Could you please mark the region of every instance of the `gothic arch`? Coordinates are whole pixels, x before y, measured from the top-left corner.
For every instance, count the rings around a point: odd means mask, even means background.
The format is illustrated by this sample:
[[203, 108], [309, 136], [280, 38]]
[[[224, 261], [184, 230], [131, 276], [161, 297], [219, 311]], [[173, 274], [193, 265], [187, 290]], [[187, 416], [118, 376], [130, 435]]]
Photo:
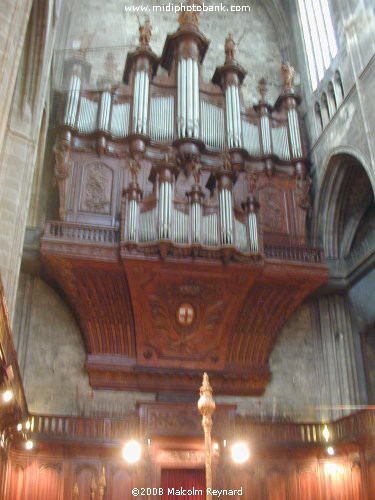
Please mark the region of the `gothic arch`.
[[329, 157], [323, 168], [323, 173], [315, 202], [313, 222], [313, 236], [315, 241], [324, 248], [327, 258], [344, 258], [349, 255], [359, 226], [365, 215], [374, 202], [374, 186], [371, 181], [370, 170], [365, 162], [361, 161], [358, 154], [353, 154], [353, 151], [341, 150], [337, 149]]

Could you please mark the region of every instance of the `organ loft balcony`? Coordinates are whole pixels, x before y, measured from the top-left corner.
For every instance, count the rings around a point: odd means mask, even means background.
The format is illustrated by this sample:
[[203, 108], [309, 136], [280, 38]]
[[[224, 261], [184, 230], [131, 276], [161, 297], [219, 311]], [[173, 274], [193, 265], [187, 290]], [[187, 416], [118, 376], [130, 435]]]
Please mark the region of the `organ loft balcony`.
[[[300, 303], [326, 281], [327, 273], [321, 250], [309, 247], [306, 229], [310, 182], [302, 127], [298, 112], [299, 98], [293, 90], [293, 69], [287, 63], [282, 66], [283, 91], [274, 106], [266, 100], [266, 81], [259, 81], [259, 104], [247, 108], [240, 93], [245, 71], [236, 61], [234, 40], [229, 35], [225, 42], [225, 59], [209, 84], [203, 81], [201, 71], [209, 41], [199, 30], [199, 17], [186, 12], [180, 15], [178, 31], [168, 36], [161, 59], [150, 48], [151, 24], [141, 25], [139, 44], [127, 57], [122, 85], [105, 81], [100, 91], [86, 90], [90, 67], [82, 53], [64, 62], [66, 92], [56, 94], [60, 109], [55, 145], [55, 173], [59, 195], [59, 220], [47, 221], [41, 243], [42, 271], [46, 279], [61, 292], [73, 311], [82, 331], [87, 353], [86, 368], [93, 388], [157, 391], [196, 391], [203, 370], [208, 371], [218, 394], [262, 395], [271, 377], [269, 358], [280, 329]], [[167, 71], [158, 73], [158, 65]]]

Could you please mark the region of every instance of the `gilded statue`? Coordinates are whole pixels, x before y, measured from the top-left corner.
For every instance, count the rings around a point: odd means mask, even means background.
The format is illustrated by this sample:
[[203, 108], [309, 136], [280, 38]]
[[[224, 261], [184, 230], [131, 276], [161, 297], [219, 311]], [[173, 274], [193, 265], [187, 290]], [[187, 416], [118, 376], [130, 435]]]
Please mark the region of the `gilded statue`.
[[198, 10], [194, 10], [197, 6], [202, 7], [202, 3], [201, 0], [187, 0], [185, 6], [182, 6], [183, 9], [179, 16], [178, 21], [180, 26], [184, 26], [188, 25], [193, 26], [197, 28], [199, 27], [199, 23], [200, 11]]
[[224, 49], [226, 57], [224, 61], [231, 61], [235, 59], [235, 50], [236, 44], [233, 39], [233, 37], [231, 33], [230, 32], [225, 40], [225, 43]]
[[293, 87], [294, 78], [295, 74], [295, 69], [291, 66], [289, 62], [283, 62], [281, 68], [281, 75], [283, 83], [285, 89], [292, 89]]
[[139, 26], [139, 42], [141, 46], [149, 46], [152, 34], [152, 26], [149, 19], [146, 19], [145, 23], [144, 24]]

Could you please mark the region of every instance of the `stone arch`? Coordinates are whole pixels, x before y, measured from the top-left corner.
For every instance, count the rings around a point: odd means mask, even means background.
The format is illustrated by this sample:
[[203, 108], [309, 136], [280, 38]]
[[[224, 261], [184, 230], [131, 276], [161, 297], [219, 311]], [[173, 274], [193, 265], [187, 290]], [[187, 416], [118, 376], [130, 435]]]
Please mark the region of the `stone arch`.
[[327, 258], [335, 259], [349, 256], [359, 225], [374, 202], [374, 184], [371, 180], [370, 171], [366, 163], [364, 165], [359, 156], [345, 150], [335, 150], [329, 157], [325, 164], [314, 208], [313, 225], [313, 237], [316, 243], [323, 247]]

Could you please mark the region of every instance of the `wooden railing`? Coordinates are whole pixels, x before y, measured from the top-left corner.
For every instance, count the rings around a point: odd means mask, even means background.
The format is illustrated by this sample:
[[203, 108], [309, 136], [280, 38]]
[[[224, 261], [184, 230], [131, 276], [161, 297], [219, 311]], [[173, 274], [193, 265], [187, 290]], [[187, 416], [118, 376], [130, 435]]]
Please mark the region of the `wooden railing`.
[[130, 414], [128, 417], [119, 419], [91, 417], [55, 416], [49, 416], [35, 415], [30, 417], [32, 435], [37, 439], [64, 441], [78, 441], [105, 442], [108, 444], [115, 444], [130, 437], [137, 437], [139, 432], [138, 420], [136, 414]]
[[85, 224], [56, 221], [48, 221], [45, 227], [44, 239], [50, 239], [73, 240], [92, 243], [113, 244], [119, 243], [120, 237], [119, 230], [111, 227], [97, 226]]
[[[32, 433], [35, 439], [70, 441], [104, 442], [109, 445], [115, 445], [120, 441], [132, 437], [145, 437], [140, 435], [140, 418], [137, 413], [131, 413], [126, 417], [119, 419], [109, 418], [35, 415], [30, 417]], [[305, 446], [327, 446], [323, 433], [324, 423], [259, 422], [252, 418], [237, 415], [234, 420], [230, 419], [222, 419], [228, 429], [223, 429], [219, 420], [215, 425], [214, 433], [224, 436], [228, 435], [228, 439], [243, 439], [250, 442], [254, 447]], [[330, 432], [329, 443], [347, 442], [367, 436], [375, 435], [375, 410], [366, 410], [327, 424]], [[197, 424], [199, 428], [199, 418], [197, 414]], [[181, 434], [187, 430], [182, 429]]]
[[264, 243], [264, 250], [265, 256], [271, 259], [274, 259], [290, 261], [297, 261], [311, 263], [315, 263], [319, 264], [324, 262], [324, 256], [322, 250], [315, 248], [303, 246], [281, 246], [271, 245]]

